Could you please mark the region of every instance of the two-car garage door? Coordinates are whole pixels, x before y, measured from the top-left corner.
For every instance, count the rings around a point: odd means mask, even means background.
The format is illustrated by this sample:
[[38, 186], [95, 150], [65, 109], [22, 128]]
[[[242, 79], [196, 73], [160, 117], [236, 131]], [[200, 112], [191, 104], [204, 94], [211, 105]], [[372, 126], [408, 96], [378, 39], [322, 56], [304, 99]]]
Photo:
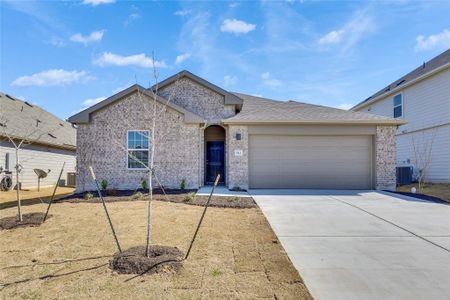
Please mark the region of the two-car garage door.
[[337, 189], [371, 189], [373, 185], [373, 157], [372, 136], [368, 135], [342, 136], [333, 136], [263, 135], [249, 135], [249, 172], [250, 188], [314, 188]]

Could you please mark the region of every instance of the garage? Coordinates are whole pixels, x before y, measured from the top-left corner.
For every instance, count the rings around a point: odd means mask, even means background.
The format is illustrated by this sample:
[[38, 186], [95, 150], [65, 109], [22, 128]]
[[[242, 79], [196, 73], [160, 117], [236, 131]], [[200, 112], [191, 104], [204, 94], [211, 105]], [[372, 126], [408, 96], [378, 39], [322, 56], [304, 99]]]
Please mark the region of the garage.
[[372, 189], [374, 185], [373, 174], [373, 135], [293, 135], [271, 134], [249, 134], [249, 188], [293, 188], [348, 189]]

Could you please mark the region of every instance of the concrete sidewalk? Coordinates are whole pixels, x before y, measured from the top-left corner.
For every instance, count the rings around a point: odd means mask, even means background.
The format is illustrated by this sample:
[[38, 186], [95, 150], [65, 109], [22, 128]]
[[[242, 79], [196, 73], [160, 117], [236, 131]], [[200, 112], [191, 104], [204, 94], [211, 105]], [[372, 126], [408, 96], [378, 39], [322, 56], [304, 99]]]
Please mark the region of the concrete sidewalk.
[[450, 205], [422, 201], [407, 197], [369, 191], [280, 190], [250, 190], [251, 194], [262, 210], [295, 266], [299, 271], [315, 299], [450, 299]]

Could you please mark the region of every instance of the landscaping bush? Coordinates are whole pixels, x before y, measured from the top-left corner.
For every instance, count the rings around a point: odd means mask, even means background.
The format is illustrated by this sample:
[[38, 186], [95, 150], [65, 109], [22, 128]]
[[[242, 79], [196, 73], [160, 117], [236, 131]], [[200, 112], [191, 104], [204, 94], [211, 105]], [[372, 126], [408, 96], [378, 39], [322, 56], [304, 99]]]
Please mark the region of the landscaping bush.
[[84, 198], [85, 200], [89, 200], [93, 198], [94, 196], [92, 193], [88, 192], [84, 194]]
[[186, 188], [186, 179], [184, 178], [182, 178], [180, 184], [180, 188], [181, 190], [185, 190]]
[[102, 190], [106, 190], [108, 185], [108, 184], [107, 180], [103, 179], [100, 184], [102, 189]]
[[144, 195], [142, 194], [144, 193], [138, 192], [137, 192], [132, 195], [132, 199], [137, 200], [141, 199]]
[[141, 186], [144, 191], [147, 189], [147, 182], [145, 178], [143, 177], [142, 177], [140, 182]]
[[186, 194], [184, 199], [182, 200], [185, 202], [187, 202], [194, 201], [196, 197], [196, 193], [195, 192], [191, 192], [191, 193]]

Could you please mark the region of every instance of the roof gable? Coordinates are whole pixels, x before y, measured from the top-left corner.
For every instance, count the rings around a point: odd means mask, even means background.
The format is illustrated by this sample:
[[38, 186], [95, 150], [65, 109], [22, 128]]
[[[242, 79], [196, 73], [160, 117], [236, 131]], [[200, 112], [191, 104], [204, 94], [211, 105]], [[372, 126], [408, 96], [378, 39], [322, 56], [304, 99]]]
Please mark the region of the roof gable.
[[[127, 96], [135, 92], [139, 92], [149, 97], [153, 98], [155, 95], [152, 91], [144, 88], [138, 84], [134, 84], [128, 88], [98, 103], [72, 116], [68, 120], [69, 122], [77, 124], [90, 122], [91, 114], [111, 104], [121, 100]], [[165, 99], [159, 96], [156, 96], [157, 101], [175, 110], [184, 115], [184, 123], [202, 123], [206, 121], [201, 117], [193, 113], [188, 111], [181, 107], [173, 103], [169, 102]]]
[[220, 95], [224, 96], [225, 103], [223, 104], [230, 105], [243, 105], [243, 100], [236, 95], [225, 90], [209, 82], [198, 76], [193, 74], [186, 70], [184, 70], [168, 78], [153, 86], [151, 90], [155, 91], [157, 86], [159, 90], [160, 89], [171, 84], [184, 77], [186, 77], [199, 84], [214, 91]]
[[351, 110], [354, 110], [373, 102], [379, 100], [384, 97], [409, 85], [414, 83], [422, 78], [433, 74], [437, 72], [450, 66], [450, 48], [448, 50], [433, 58], [427, 62], [424, 62], [423, 64], [407, 74], [393, 82], [366, 99], [354, 106]]

